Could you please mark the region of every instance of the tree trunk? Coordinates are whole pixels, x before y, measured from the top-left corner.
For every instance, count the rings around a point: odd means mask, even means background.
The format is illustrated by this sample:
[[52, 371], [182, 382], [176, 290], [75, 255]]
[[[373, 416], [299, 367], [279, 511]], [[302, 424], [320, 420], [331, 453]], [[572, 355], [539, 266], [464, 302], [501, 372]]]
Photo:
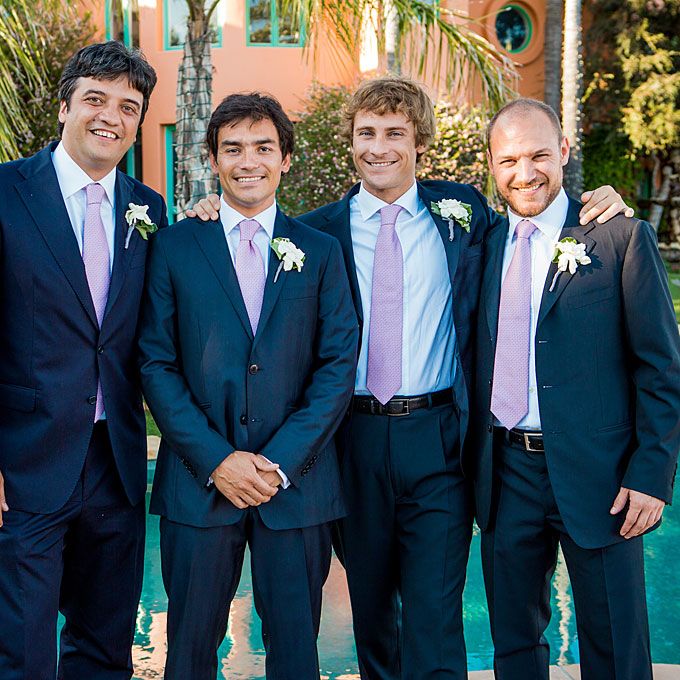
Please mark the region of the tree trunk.
[[561, 72], [562, 52], [563, 0], [546, 0], [546, 16], [544, 46], [544, 101], [559, 115], [561, 111]]
[[184, 46], [183, 58], [178, 73], [176, 112], [176, 148], [177, 160], [175, 188], [176, 219], [181, 219], [186, 209], [210, 193], [217, 193], [218, 181], [210, 169], [206, 135], [212, 108], [212, 91], [211, 36], [208, 23], [203, 16], [189, 21], [188, 34]]
[[582, 0], [565, 0], [563, 61], [562, 70], [563, 77], [562, 84], [562, 123], [565, 135], [569, 140], [571, 148], [571, 153], [569, 162], [565, 169], [564, 184], [566, 191], [576, 198], [580, 197], [583, 190], [582, 147], [582, 125], [581, 120], [583, 89], [583, 72], [581, 32]]

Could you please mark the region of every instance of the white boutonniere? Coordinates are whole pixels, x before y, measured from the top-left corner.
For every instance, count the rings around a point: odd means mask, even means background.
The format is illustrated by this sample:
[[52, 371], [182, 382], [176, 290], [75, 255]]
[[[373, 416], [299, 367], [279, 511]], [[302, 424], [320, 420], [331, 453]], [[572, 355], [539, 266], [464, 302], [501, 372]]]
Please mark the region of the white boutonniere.
[[305, 258], [305, 253], [296, 246], [289, 238], [279, 237], [274, 239], [270, 242], [270, 246], [279, 258], [280, 262], [274, 277], [275, 284], [282, 270], [287, 272], [293, 269], [301, 271]]
[[453, 241], [454, 237], [454, 221], [458, 222], [461, 227], [468, 233], [470, 232], [472, 209], [470, 204], [464, 203], [456, 199], [443, 199], [437, 202], [431, 202], [431, 209], [433, 213], [439, 215], [448, 222], [449, 230], [449, 241]]
[[140, 206], [129, 202], [129, 209], [125, 214], [125, 218], [127, 222], [128, 226], [125, 242], [125, 249], [127, 249], [133, 232], [136, 228], [144, 240], [148, 240], [148, 235], [155, 232], [159, 229], [156, 224], [152, 223], [148, 215], [149, 205]]
[[557, 264], [557, 271], [554, 276], [548, 292], [552, 292], [561, 273], [568, 270], [572, 276], [580, 265], [587, 265], [591, 263], [591, 258], [585, 254], [586, 249], [586, 245], [571, 237], [565, 237], [556, 244], [554, 255], [552, 262]]

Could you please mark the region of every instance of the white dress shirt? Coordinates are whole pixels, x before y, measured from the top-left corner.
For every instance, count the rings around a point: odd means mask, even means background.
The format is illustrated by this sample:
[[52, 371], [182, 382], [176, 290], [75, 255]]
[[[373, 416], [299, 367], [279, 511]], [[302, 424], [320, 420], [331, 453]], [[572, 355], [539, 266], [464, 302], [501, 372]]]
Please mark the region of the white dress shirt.
[[[246, 217], [227, 204], [222, 196], [220, 211], [220, 217], [232, 262], [235, 267], [237, 250], [240, 239], [239, 222], [248, 219], [253, 219], [260, 223], [261, 227], [254, 235], [253, 242], [260, 252], [264, 263], [264, 274], [266, 279], [268, 271], [270, 244], [272, 240], [277, 209], [276, 202], [255, 216], [250, 218]], [[282, 488], [286, 489], [291, 485], [287, 475], [280, 469], [276, 469], [282, 481]]]
[[[83, 252], [83, 238], [87, 203], [86, 186], [95, 182], [70, 156], [60, 142], [52, 153], [52, 160], [60, 189], [81, 256]], [[109, 274], [112, 270], [114, 258], [115, 236], [115, 208], [114, 203], [116, 175], [115, 166], [108, 174], [97, 182], [104, 188], [105, 193], [100, 206], [100, 212], [105, 231], [109, 252]], [[106, 420], [106, 415], [104, 411], [98, 420]]]
[[238, 226], [241, 221], [248, 219], [256, 220], [263, 227], [254, 234], [253, 242], [259, 249], [263, 259], [265, 279], [268, 273], [270, 246], [271, 239], [272, 241], [277, 208], [276, 202], [255, 216], [250, 218], [244, 216], [225, 202], [224, 197], [221, 198], [220, 216], [232, 261], [235, 266], [237, 248], [240, 241], [240, 230]]
[[[82, 256], [84, 224], [87, 205], [86, 186], [95, 182], [68, 154], [62, 143], [59, 143], [52, 154], [52, 159], [58, 182], [70, 221]], [[104, 188], [105, 192], [100, 208], [102, 221], [104, 225], [109, 251], [109, 264], [111, 273], [114, 257], [115, 236], [114, 199], [115, 195], [116, 167], [104, 177], [97, 182]]]
[[[439, 231], [427, 208], [420, 199], [415, 182], [395, 203], [404, 209], [398, 215], [395, 229], [401, 243], [403, 256], [403, 318], [402, 381], [398, 395], [413, 396], [449, 388], [453, 383], [455, 363], [455, 333], [452, 308], [452, 292], [445, 249]], [[370, 391], [366, 388], [374, 254], [381, 222], [379, 210], [388, 204], [366, 191], [362, 184], [358, 193], [350, 199], [350, 228], [364, 321], [355, 387], [355, 394], [369, 395]]]
[[516, 226], [521, 219], [529, 219], [537, 228], [530, 238], [531, 258], [531, 317], [528, 413], [517, 425], [517, 429], [530, 430], [541, 430], [541, 425], [538, 398], [535, 359], [535, 341], [538, 318], [545, 283], [550, 265], [554, 256], [555, 247], [566, 219], [569, 205], [566, 193], [563, 188], [558, 195], [544, 211], [535, 217], [524, 218], [508, 210], [509, 226], [504, 255], [502, 273], [504, 279], [514, 253], [516, 240], [514, 234]]

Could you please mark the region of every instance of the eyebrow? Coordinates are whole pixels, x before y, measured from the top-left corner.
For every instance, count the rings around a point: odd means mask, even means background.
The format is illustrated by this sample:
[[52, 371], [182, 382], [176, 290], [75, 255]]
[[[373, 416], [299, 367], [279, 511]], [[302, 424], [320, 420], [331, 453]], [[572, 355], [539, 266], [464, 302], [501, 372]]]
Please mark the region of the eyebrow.
[[[517, 157], [517, 154], [509, 154], [498, 154], [494, 157], [499, 160], [513, 159]], [[547, 147], [531, 151], [531, 155], [534, 156], [540, 154], [547, 153], [551, 153], [551, 149]]]
[[[233, 140], [225, 139], [220, 143], [220, 147], [231, 146], [240, 147], [244, 146], [242, 142]], [[267, 144], [277, 144], [276, 140], [269, 138], [264, 138], [266, 139], [256, 140], [253, 144], [256, 146]]]
[[[107, 97], [109, 95], [104, 91], [91, 88], [83, 92], [83, 97], [88, 95], [95, 94], [103, 97]], [[131, 103], [139, 107], [141, 106], [141, 102], [137, 100], [130, 98], [125, 98], [123, 101], [127, 103]]]
[[[393, 131], [403, 131], [407, 130], [407, 126], [392, 126], [384, 129], [388, 132]], [[366, 125], [364, 126], [356, 127], [354, 131], [367, 130], [372, 131], [376, 130], [376, 126]]]

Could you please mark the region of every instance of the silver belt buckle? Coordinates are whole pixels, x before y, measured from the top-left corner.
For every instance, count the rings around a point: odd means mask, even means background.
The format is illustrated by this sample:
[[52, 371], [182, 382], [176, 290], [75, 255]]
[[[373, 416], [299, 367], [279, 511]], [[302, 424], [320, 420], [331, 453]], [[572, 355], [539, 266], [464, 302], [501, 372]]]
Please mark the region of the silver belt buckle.
[[391, 417], [398, 417], [410, 415], [409, 399], [399, 399], [403, 404], [404, 410], [399, 413], [393, 413], [387, 412], [387, 415]]
[[523, 433], [525, 449], [530, 452], [537, 452], [541, 453], [545, 449], [537, 449], [532, 447], [530, 441], [530, 437], [537, 437], [542, 439], [542, 433], [537, 433], [533, 434], [528, 432]]

